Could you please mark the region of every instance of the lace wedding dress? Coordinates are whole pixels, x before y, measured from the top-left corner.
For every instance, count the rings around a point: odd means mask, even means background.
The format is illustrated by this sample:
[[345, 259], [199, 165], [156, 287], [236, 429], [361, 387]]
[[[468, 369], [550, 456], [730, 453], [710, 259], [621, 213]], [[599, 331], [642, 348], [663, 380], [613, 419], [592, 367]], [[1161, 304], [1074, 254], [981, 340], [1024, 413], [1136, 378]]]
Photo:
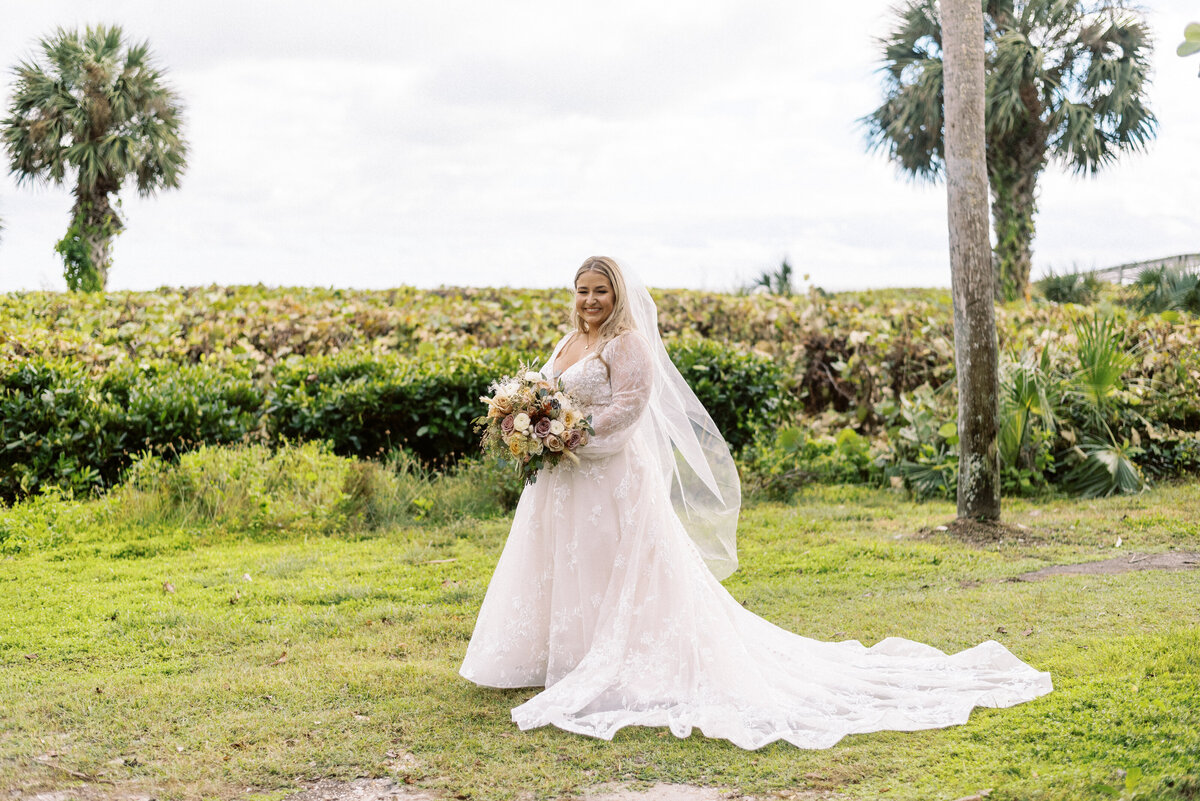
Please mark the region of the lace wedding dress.
[[[717, 580], [683, 525], [656, 459], [645, 411], [654, 373], [649, 342], [634, 330], [609, 342], [602, 351], [568, 367], [560, 376], [567, 390], [591, 412], [596, 436], [580, 451], [581, 463], [544, 470], [520, 498], [510, 534], [490, 584], [460, 673], [477, 684], [500, 688], [546, 687], [511, 713], [521, 730], [547, 725], [608, 740], [625, 725], [666, 726], [679, 738], [695, 729], [751, 750], [782, 739], [802, 748], [828, 748], [850, 733], [933, 728], [964, 723], [975, 706], [1006, 707], [1050, 692], [1050, 676], [1023, 663], [997, 642], [989, 641], [953, 656], [916, 642], [891, 637], [869, 648], [856, 641], [820, 642], [788, 632], [747, 611]], [[542, 371], [552, 377], [563, 339]]]

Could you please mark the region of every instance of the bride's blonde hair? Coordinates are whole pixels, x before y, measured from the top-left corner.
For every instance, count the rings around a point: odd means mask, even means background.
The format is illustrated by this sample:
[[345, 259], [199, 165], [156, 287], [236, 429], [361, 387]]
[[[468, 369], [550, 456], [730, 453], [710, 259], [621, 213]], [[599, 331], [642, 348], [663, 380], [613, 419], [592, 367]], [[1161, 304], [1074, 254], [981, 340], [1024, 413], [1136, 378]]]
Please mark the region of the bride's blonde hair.
[[[620, 268], [612, 258], [601, 256], [587, 258], [576, 272], [573, 287], [577, 286], [580, 277], [589, 271], [601, 274], [608, 280], [613, 292], [613, 308], [609, 315], [599, 327], [599, 336], [595, 348], [598, 357], [607, 369], [608, 365], [600, 354], [605, 344], [625, 332], [635, 330], [635, 325], [627, 297], [626, 287]], [[573, 330], [582, 334], [588, 334], [589, 325], [578, 314], [573, 298], [570, 313], [570, 323]]]

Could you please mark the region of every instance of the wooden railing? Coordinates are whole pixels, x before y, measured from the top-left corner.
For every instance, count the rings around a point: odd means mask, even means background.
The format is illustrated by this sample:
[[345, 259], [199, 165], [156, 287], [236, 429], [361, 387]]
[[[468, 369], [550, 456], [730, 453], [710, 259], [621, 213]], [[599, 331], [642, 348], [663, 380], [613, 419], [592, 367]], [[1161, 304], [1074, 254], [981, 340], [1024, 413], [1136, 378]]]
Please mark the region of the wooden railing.
[[1183, 270], [1191, 272], [1200, 270], [1200, 253], [1178, 255], [1159, 259], [1130, 263], [1089, 271], [1085, 271], [1103, 281], [1120, 284], [1133, 283], [1143, 271], [1158, 269], [1164, 267]]

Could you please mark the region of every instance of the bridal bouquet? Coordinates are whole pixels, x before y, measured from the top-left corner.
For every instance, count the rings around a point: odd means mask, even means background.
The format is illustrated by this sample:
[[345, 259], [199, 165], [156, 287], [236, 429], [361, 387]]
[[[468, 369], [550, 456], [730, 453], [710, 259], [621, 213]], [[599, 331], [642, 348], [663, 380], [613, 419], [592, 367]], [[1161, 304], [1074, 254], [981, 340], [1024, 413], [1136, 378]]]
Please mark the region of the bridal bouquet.
[[487, 414], [474, 420], [476, 430], [483, 430], [482, 445], [484, 452], [497, 456], [501, 462], [513, 462], [527, 485], [534, 483], [540, 468], [555, 466], [564, 459], [579, 462], [574, 451], [586, 444], [593, 433], [590, 416], [584, 416], [559, 382], [551, 382], [539, 372], [521, 369], [516, 376], [501, 378], [490, 386], [493, 396], [480, 398], [488, 407]]

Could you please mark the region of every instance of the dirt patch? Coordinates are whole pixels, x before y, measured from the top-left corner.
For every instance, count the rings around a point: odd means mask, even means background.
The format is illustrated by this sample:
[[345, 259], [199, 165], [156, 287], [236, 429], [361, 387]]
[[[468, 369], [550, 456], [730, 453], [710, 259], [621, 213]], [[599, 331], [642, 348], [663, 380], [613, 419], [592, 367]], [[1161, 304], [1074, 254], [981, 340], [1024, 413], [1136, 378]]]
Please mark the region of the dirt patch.
[[398, 784], [393, 779], [358, 779], [350, 782], [329, 780], [323, 780], [300, 792], [287, 796], [284, 801], [439, 801], [443, 797], [428, 791], [420, 790]]
[[1034, 581], [1062, 575], [1116, 575], [1141, 570], [1184, 570], [1200, 568], [1200, 553], [1192, 552], [1171, 551], [1162, 553], [1150, 554], [1130, 553], [1104, 560], [1065, 565], [1055, 565], [1014, 577], [1012, 581]]
[[964, 543], [980, 546], [994, 545], [1004, 540], [1013, 541], [1030, 537], [1030, 531], [1028, 527], [1010, 524], [999, 521], [982, 521], [965, 518], [958, 518], [941, 525], [930, 528], [920, 528], [917, 533], [918, 539], [940, 534], [944, 534]]
[[643, 801], [643, 799], [664, 799], [668, 801], [725, 801], [731, 798], [728, 790], [723, 791], [717, 788], [675, 784], [667, 784], [659, 783], [645, 790], [638, 790], [617, 786], [603, 786], [589, 789], [579, 801]]
[[[636, 789], [614, 784], [599, 785], [585, 790], [583, 794], [564, 797], [558, 801], [780, 801], [786, 799], [797, 801], [835, 801], [843, 796], [827, 791], [798, 790], [773, 792], [762, 796], [749, 796], [727, 789], [679, 784], [660, 784], [644, 789]], [[353, 782], [323, 781], [302, 792], [287, 796], [283, 801], [444, 801], [456, 797], [452, 794], [439, 794], [398, 785], [390, 779], [361, 779]], [[526, 793], [517, 795], [518, 801], [532, 801], [533, 795]]]

